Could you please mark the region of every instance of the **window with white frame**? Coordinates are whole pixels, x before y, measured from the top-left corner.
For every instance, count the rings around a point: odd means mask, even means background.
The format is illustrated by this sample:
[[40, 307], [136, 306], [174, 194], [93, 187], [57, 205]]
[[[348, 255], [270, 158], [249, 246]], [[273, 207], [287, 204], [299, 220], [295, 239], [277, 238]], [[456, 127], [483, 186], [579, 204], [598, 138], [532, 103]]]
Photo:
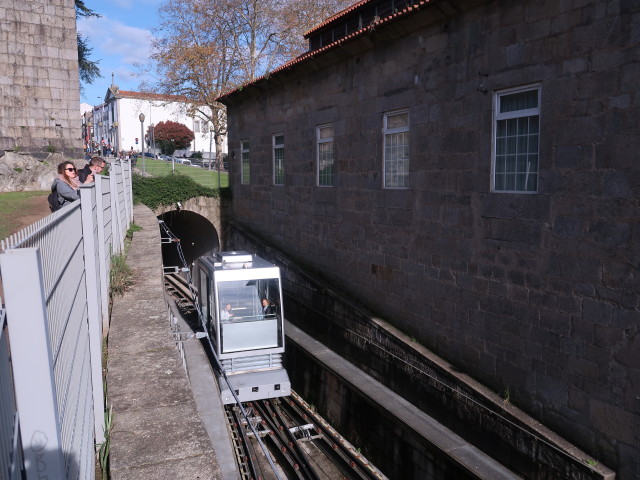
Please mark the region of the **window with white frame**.
[[284, 185], [284, 134], [276, 134], [272, 136], [273, 142], [273, 181], [274, 185]]
[[250, 184], [250, 166], [249, 143], [248, 139], [241, 141], [241, 184]]
[[200, 133], [200, 121], [199, 119], [195, 119], [194, 122], [194, 133]]
[[334, 186], [335, 167], [334, 166], [334, 143], [333, 139], [334, 131], [333, 125], [323, 125], [317, 127], [317, 186]]
[[538, 192], [540, 102], [540, 85], [507, 90], [496, 93], [494, 114], [495, 120], [495, 129], [493, 165], [493, 191], [500, 192]]
[[409, 112], [406, 110], [387, 113], [384, 116], [384, 123], [383, 127], [384, 135], [384, 154], [383, 152], [384, 184], [384, 188], [406, 188], [408, 185], [409, 161]]

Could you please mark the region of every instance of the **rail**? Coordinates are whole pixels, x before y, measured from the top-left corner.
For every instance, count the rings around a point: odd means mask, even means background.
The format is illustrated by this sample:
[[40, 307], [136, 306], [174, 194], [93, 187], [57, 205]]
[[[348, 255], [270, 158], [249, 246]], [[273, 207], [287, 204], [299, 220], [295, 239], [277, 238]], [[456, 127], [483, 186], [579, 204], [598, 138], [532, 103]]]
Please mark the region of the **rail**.
[[[80, 187], [80, 199], [0, 242], [0, 272], [4, 289], [6, 318], [0, 339], [0, 396], [2, 421], [0, 428], [0, 467], [4, 469], [7, 451], [11, 468], [18, 470], [17, 478], [35, 479], [48, 478], [70, 480], [95, 478], [95, 446], [104, 441], [104, 400], [101, 363], [103, 330], [108, 329], [108, 294], [111, 257], [123, 249], [126, 232], [132, 220], [131, 170], [129, 162], [111, 162], [109, 177], [97, 175], [94, 185]], [[16, 448], [8, 447], [8, 437]]]

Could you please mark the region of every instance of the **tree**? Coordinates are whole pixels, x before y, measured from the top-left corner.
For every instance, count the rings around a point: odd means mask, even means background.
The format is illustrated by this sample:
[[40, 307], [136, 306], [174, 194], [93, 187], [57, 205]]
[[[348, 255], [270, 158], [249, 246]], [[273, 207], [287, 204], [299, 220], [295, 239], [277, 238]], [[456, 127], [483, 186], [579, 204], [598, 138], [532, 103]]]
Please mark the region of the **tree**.
[[223, 140], [227, 132], [225, 106], [215, 101], [220, 95], [255, 79], [307, 50], [302, 33], [332, 14], [353, 2], [345, 0], [166, 0], [159, 9], [161, 23], [156, 33], [157, 39], [153, 45], [152, 55], [159, 80], [155, 90], [163, 93], [186, 96], [192, 103], [190, 114], [204, 118], [210, 121], [216, 147], [217, 161], [221, 160]]
[[153, 134], [155, 138], [156, 145], [160, 145], [161, 151], [165, 154], [173, 154], [176, 149], [188, 149], [195, 137], [194, 133], [189, 128], [183, 124], [171, 121], [163, 121], [154, 126]]
[[[86, 38], [77, 32], [78, 65], [79, 67], [80, 93], [84, 93], [84, 88], [83, 84], [91, 84], [97, 78], [102, 78], [98, 65], [99, 61], [94, 61], [90, 60], [90, 55], [93, 49], [88, 46]], [[75, 0], [76, 18], [83, 17], [99, 17], [101, 16], [92, 10], [86, 7], [83, 0]]]

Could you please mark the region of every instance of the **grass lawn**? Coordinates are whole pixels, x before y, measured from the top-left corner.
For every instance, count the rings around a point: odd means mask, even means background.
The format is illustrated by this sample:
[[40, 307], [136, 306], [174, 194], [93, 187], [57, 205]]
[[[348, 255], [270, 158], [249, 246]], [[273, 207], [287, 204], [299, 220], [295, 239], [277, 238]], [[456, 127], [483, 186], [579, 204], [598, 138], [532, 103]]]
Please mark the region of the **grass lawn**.
[[[4, 239], [9, 235], [15, 233], [24, 226], [23, 220], [31, 217], [39, 217], [40, 218], [49, 212], [47, 200], [48, 191], [21, 191], [19, 192], [12, 192], [0, 193], [0, 239]], [[35, 222], [39, 218], [35, 218]], [[42, 197], [37, 199], [35, 197]]]
[[[196, 182], [202, 185], [212, 188], [218, 188], [218, 174], [217, 170], [212, 170], [174, 163], [175, 172], [191, 177]], [[153, 176], [158, 176], [171, 175], [173, 171], [171, 162], [149, 158], [138, 158], [136, 168], [145, 172]], [[229, 187], [228, 173], [224, 172], [220, 172], [220, 187]]]

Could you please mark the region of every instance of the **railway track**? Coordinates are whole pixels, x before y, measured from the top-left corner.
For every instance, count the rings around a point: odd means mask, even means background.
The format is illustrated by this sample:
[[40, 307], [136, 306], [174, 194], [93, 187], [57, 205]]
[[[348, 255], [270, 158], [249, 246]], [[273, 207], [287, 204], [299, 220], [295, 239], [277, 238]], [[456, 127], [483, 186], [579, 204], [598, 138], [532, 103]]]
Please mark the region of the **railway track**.
[[320, 417], [294, 392], [292, 396], [279, 399], [262, 400], [244, 404], [249, 420], [266, 447], [277, 472], [273, 470], [247, 422], [240, 414], [237, 406], [227, 406], [227, 417], [242, 477], [247, 480], [293, 479], [310, 480], [340, 480], [387, 479], [382, 474]]
[[[243, 403], [244, 416], [237, 405], [225, 405], [227, 423], [235, 453], [240, 475], [243, 480], [282, 480], [286, 479], [317, 480], [386, 480], [385, 476], [371, 464], [350, 444], [293, 391], [291, 396]], [[194, 316], [195, 310], [191, 292], [185, 278], [177, 273], [167, 272], [164, 276], [165, 288], [186, 317]]]

